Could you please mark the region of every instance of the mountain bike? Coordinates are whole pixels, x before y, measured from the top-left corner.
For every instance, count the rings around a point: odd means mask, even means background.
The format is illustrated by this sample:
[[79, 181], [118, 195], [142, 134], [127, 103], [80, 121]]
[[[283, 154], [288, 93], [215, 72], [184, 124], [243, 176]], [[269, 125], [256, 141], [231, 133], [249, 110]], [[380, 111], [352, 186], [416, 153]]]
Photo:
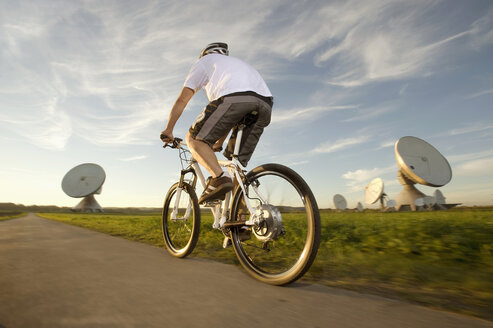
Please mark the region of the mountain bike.
[[[265, 283], [276, 285], [284, 285], [294, 282], [306, 273], [315, 259], [320, 241], [320, 214], [315, 198], [306, 182], [294, 170], [279, 164], [267, 164], [261, 165], [248, 172], [237, 159], [245, 123], [239, 123], [236, 142], [231, 160], [219, 160], [219, 164], [224, 167], [235, 182], [235, 189], [225, 195], [224, 199], [207, 203], [204, 207], [209, 207], [214, 218], [212, 228], [218, 230], [224, 234], [223, 248], [232, 245], [239, 261], [245, 270], [253, 277]], [[201, 211], [196, 193], [197, 181], [205, 188], [206, 181], [199, 165], [193, 158], [185, 143], [179, 138], [175, 138], [173, 142], [165, 146], [178, 150], [182, 168], [179, 181], [171, 186], [165, 198], [162, 215], [162, 230], [166, 248], [171, 255], [183, 259], [192, 252], [197, 243], [200, 230]]]

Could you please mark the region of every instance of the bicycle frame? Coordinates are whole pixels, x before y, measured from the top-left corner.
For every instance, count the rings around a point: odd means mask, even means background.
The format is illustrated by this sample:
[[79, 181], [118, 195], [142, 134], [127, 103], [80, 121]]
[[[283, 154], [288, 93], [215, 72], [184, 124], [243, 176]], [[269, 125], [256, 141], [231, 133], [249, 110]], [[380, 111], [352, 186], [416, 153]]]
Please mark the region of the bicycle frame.
[[[219, 165], [226, 168], [231, 178], [236, 180], [243, 193], [245, 203], [251, 215], [249, 220], [244, 223], [246, 225], [254, 225], [258, 220], [258, 216], [262, 214], [257, 212], [250, 203], [245, 187], [242, 180], [242, 176], [245, 168], [238, 159], [238, 155], [244, 127], [244, 125], [239, 126], [234, 150], [232, 160], [218, 160]], [[205, 190], [206, 186], [206, 180], [200, 167], [197, 161], [192, 157], [190, 160], [190, 165], [188, 169], [183, 168], [181, 172], [180, 181], [177, 191], [175, 203], [171, 215], [171, 220], [184, 220], [188, 219], [191, 213], [192, 205], [189, 200], [184, 217], [177, 218], [178, 208], [185, 179], [185, 174], [193, 173], [192, 187], [195, 188], [197, 179]], [[233, 195], [231, 191], [226, 194], [224, 201], [213, 202], [214, 206], [210, 208], [214, 218], [213, 229], [222, 229], [225, 223], [228, 219], [230, 204]], [[252, 189], [254, 190], [257, 197], [265, 204], [267, 203], [264, 197], [261, 195], [256, 187], [252, 185]], [[176, 148], [188, 151], [186, 143], [180, 141]]]

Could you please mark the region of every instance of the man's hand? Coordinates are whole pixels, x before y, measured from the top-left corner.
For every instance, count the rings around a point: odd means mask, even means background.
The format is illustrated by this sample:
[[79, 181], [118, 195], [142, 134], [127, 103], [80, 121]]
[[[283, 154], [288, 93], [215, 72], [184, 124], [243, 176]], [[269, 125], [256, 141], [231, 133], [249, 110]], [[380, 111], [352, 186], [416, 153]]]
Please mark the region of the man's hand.
[[162, 131], [160, 135], [160, 139], [164, 142], [164, 146], [162, 147], [166, 147], [168, 144], [173, 142], [174, 141], [174, 137], [172, 131], [166, 129]]

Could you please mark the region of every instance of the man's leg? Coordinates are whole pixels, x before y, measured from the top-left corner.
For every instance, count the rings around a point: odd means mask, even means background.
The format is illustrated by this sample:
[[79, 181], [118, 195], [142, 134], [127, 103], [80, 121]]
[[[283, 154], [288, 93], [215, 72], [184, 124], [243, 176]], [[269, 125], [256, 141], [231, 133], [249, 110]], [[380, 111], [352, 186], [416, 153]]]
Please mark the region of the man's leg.
[[215, 178], [222, 174], [223, 170], [221, 168], [219, 164], [216, 156], [214, 152], [210, 146], [206, 143], [200, 140], [196, 140], [187, 132], [186, 138], [187, 144], [193, 156], [203, 167], [207, 169], [213, 178]]
[[187, 144], [194, 158], [211, 173], [212, 177], [213, 178], [209, 179], [204, 191], [198, 201], [200, 205], [216, 199], [224, 199], [224, 195], [233, 189], [233, 183], [231, 178], [227, 175], [223, 175], [223, 171], [218, 162], [215, 154], [211, 147], [206, 143], [199, 140], [195, 140], [189, 132], [186, 137]]

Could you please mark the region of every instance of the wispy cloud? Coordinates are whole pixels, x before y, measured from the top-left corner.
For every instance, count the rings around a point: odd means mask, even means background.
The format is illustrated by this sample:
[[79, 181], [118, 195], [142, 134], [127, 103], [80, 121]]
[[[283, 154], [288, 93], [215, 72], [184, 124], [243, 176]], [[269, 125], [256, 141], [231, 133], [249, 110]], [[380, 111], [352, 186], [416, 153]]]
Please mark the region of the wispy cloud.
[[128, 162], [129, 161], [136, 161], [145, 159], [149, 156], [145, 155], [139, 155], [141, 156], [136, 156], [125, 158], [119, 159], [122, 161]]
[[470, 95], [465, 98], [467, 99], [471, 99], [480, 97], [484, 95], [491, 94], [493, 93], [493, 89], [487, 89], [489, 90], [484, 90]]
[[396, 140], [388, 140], [390, 141], [381, 142], [380, 145], [376, 148], [379, 149], [394, 147], [395, 146]]
[[399, 91], [399, 95], [401, 96], [404, 96], [405, 95], [409, 85], [407, 82], [404, 86], [403, 85]]
[[364, 169], [360, 169], [353, 171], [349, 171], [343, 174], [342, 177], [343, 178], [350, 181], [346, 184], [350, 189], [352, 191], [364, 190], [364, 187], [373, 179], [377, 177], [381, 177], [382, 175], [387, 174], [393, 172], [395, 173], [397, 168], [396, 165], [386, 167], [382, 168]]
[[489, 176], [493, 175], [493, 157], [489, 157], [491, 158], [486, 158], [473, 160], [466, 162], [455, 167], [454, 171], [454, 175], [463, 176], [485, 176], [489, 175]]
[[[461, 31], [453, 33], [450, 28], [441, 28], [422, 19], [430, 8], [439, 5], [441, 1], [416, 1], [412, 2], [396, 1], [361, 2], [360, 10], [346, 11], [341, 7], [339, 19], [333, 20], [340, 25], [331, 31], [326, 50], [319, 53], [314, 60], [321, 66], [327, 63], [338, 63], [340, 74], [327, 79], [329, 84], [347, 87], [357, 87], [373, 82], [400, 79], [418, 76], [424, 76], [433, 73], [432, 67], [438, 63], [442, 64], [441, 54], [450, 49], [454, 42], [476, 39], [475, 45], [491, 44], [493, 37], [491, 30], [491, 23], [493, 15], [489, 13]], [[352, 1], [347, 1], [348, 6], [354, 5]]]
[[344, 122], [369, 121], [367, 120], [383, 115], [384, 115], [395, 110], [397, 108], [393, 105], [387, 104], [382, 104], [377, 107], [362, 108], [362, 109], [357, 110], [355, 114], [351, 117], [347, 119], [344, 120]]
[[292, 162], [287, 164], [288, 167], [296, 166], [301, 165], [307, 164], [311, 162], [307, 160], [301, 160], [303, 161]]
[[[75, 2], [50, 2], [49, 6], [36, 5], [8, 6], [9, 15], [3, 15], [0, 31], [0, 61], [3, 75], [9, 78], [0, 80], [0, 126], [21, 135], [39, 146], [50, 149], [63, 149], [72, 135], [76, 135], [96, 144], [149, 143], [148, 130], [157, 122], [165, 119], [191, 64], [202, 46], [210, 41], [210, 35], [230, 43], [233, 55], [239, 55], [257, 68], [268, 80], [285, 73], [296, 79], [296, 72], [290, 70], [297, 60], [311, 60], [319, 69], [317, 79], [325, 78], [329, 83], [342, 86], [359, 86], [372, 82], [414, 76], [428, 72], [425, 68], [439, 58], [449, 45], [463, 38], [474, 38], [474, 47], [480, 47], [493, 41], [491, 25], [493, 16], [490, 11], [467, 28], [452, 33], [434, 23], [423, 24], [420, 16], [442, 2], [434, 0], [399, 1], [395, 0], [323, 2], [250, 1], [247, 9], [257, 15], [244, 16], [245, 3], [222, 0], [199, 3], [188, 0], [176, 2], [143, 0], [137, 3], [130, 1], [106, 2], [79, 1]], [[350, 122], [384, 114], [393, 109], [388, 107], [365, 112], [360, 105], [334, 105], [322, 106], [318, 100], [304, 108], [296, 108], [278, 112], [273, 118], [273, 124], [291, 122], [293, 118], [315, 119], [333, 110], [362, 109], [359, 115], [346, 121]], [[208, 17], [222, 17], [220, 24]], [[337, 149], [325, 145], [327, 150]], [[197, 19], [191, 24], [190, 17]]]
[[455, 136], [472, 133], [475, 133], [488, 130], [492, 130], [493, 128], [493, 124], [491, 124], [480, 122], [473, 122], [459, 128], [451, 129], [442, 133], [441, 133], [436, 136]]
[[452, 163], [459, 163], [463, 162], [468, 161], [482, 160], [489, 157], [493, 157], [493, 149], [489, 149], [491, 150], [487, 150], [478, 152], [470, 153], [466, 153], [455, 155], [451, 155], [447, 156], [448, 161]]
[[[57, 108], [58, 100], [56, 96], [48, 99], [41, 98], [32, 100], [20, 99], [14, 102], [9, 102], [11, 113], [4, 113], [0, 112], [0, 124], [12, 133], [19, 133], [33, 144], [43, 148], [54, 150], [62, 150], [72, 133], [72, 124], [68, 115]], [[32, 112], [21, 111], [16, 113], [17, 106], [17, 102], [25, 101], [24, 108], [27, 104]], [[33, 111], [37, 115], [32, 115]]]
[[370, 138], [367, 136], [358, 136], [360, 137], [349, 138], [345, 138], [334, 141], [328, 141], [319, 145], [310, 152], [314, 153], [330, 153], [342, 150], [352, 146], [368, 142]]
[[[371, 82], [399, 79], [427, 74], [421, 70], [430, 64], [431, 59], [443, 48], [449, 43], [470, 33], [469, 31], [462, 32], [430, 44], [419, 44], [422, 40], [416, 40], [416, 37], [398, 35], [395, 31], [390, 30], [377, 35], [368, 37], [367, 41], [362, 41], [360, 38], [350, 43], [363, 42], [364, 47], [355, 47], [347, 46], [348, 51], [357, 52], [352, 54], [359, 63], [359, 70], [355, 71], [349, 76], [346, 74], [331, 79], [328, 83], [335, 85], [346, 87], [355, 87], [364, 85]], [[405, 44], [403, 40], [407, 41]], [[424, 33], [418, 35], [424, 35]]]
[[486, 14], [481, 17], [475, 21], [471, 25], [471, 45], [477, 50], [484, 46], [493, 44], [493, 9], [490, 8], [486, 13]]
[[271, 123], [275, 124], [278, 123], [290, 123], [299, 124], [299, 121], [304, 120], [313, 120], [327, 112], [338, 110], [342, 110], [358, 108], [358, 105], [343, 105], [339, 106], [320, 106], [301, 108], [292, 109], [288, 110], [280, 109], [276, 109], [275, 113], [273, 114]]

